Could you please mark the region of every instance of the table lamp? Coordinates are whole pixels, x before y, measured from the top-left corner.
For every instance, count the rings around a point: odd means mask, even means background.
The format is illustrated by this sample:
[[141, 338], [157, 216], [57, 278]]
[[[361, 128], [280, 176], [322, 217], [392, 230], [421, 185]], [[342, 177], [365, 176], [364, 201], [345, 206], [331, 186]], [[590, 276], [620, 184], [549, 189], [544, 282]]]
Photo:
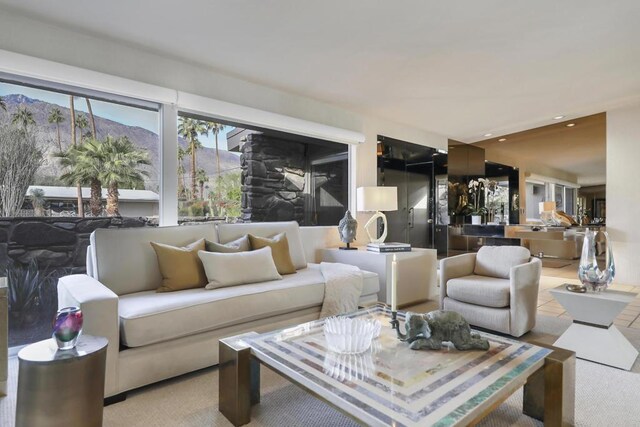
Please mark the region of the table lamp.
[[[370, 242], [375, 243], [383, 243], [387, 236], [388, 227], [386, 215], [380, 211], [394, 211], [398, 209], [397, 204], [397, 187], [359, 187], [357, 190], [357, 210], [361, 212], [376, 212], [365, 225], [364, 228], [369, 238]], [[368, 229], [372, 224], [376, 224], [379, 217], [383, 220], [384, 231], [379, 238], [376, 231], [373, 236]]]
[[546, 201], [544, 202], [539, 202], [539, 213], [555, 211], [556, 209], [556, 203], [553, 201]]
[[553, 201], [546, 201], [544, 202], [539, 202], [539, 210], [540, 218], [546, 226], [551, 226], [558, 225], [556, 218], [555, 219], [556, 203]]

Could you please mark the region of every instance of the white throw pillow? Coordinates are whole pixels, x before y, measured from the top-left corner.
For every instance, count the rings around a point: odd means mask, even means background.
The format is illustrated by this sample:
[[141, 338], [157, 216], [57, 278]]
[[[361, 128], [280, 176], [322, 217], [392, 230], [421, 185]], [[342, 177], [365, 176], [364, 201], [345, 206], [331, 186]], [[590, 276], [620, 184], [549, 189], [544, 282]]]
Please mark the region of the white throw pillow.
[[278, 272], [271, 253], [271, 248], [266, 247], [261, 249], [248, 252], [226, 253], [218, 253], [201, 251], [197, 252], [203, 264], [207, 278], [209, 283], [204, 287], [207, 289], [215, 289], [224, 287], [262, 282], [281, 279], [282, 277]]

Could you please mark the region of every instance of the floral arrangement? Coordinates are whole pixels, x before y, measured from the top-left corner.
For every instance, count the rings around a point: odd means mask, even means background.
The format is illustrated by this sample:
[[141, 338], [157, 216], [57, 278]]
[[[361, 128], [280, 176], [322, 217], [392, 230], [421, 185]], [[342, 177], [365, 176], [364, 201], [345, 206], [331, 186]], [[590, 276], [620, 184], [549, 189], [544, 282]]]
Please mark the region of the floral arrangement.
[[468, 184], [468, 189], [469, 195], [472, 199], [472, 203], [468, 206], [470, 207], [469, 211], [472, 216], [486, 214], [487, 210], [484, 206], [480, 206], [480, 200], [481, 194], [485, 192], [484, 190], [486, 186], [489, 181], [484, 178], [480, 178], [476, 180], [470, 180]]

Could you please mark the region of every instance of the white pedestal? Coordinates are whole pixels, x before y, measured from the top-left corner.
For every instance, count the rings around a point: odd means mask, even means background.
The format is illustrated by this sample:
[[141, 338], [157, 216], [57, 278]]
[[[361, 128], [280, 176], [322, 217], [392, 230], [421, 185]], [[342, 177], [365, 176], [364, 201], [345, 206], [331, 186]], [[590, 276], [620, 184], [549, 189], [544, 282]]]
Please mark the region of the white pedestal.
[[[395, 253], [397, 260], [397, 304], [402, 307], [414, 303], [437, 299], [438, 294], [437, 281], [437, 251], [433, 249], [412, 248], [412, 252], [401, 252]], [[391, 264], [394, 253], [379, 253], [367, 251], [366, 248], [359, 247], [358, 250], [340, 250], [336, 248], [322, 249], [322, 262], [338, 262], [357, 266], [361, 269], [377, 273], [379, 277], [380, 289], [377, 300], [391, 304]]]
[[549, 291], [558, 300], [574, 319], [574, 323], [562, 334], [554, 344], [555, 346], [575, 351], [576, 357], [627, 370], [631, 369], [638, 355], [638, 351], [632, 345], [613, 324], [613, 319], [638, 295], [634, 293], [608, 290], [597, 293], [589, 292], [582, 294], [568, 291], [562, 285]]

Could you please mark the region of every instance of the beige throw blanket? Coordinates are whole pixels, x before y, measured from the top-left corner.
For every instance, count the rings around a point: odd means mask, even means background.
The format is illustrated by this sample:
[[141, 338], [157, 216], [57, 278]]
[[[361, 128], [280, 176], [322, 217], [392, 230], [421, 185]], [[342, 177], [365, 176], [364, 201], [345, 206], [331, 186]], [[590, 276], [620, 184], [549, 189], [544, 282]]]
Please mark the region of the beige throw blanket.
[[361, 271], [358, 267], [350, 265], [338, 263], [330, 263], [322, 262], [319, 267], [326, 281], [324, 299], [320, 318], [356, 311], [358, 307], [358, 302], [362, 292], [363, 286], [363, 276]]

